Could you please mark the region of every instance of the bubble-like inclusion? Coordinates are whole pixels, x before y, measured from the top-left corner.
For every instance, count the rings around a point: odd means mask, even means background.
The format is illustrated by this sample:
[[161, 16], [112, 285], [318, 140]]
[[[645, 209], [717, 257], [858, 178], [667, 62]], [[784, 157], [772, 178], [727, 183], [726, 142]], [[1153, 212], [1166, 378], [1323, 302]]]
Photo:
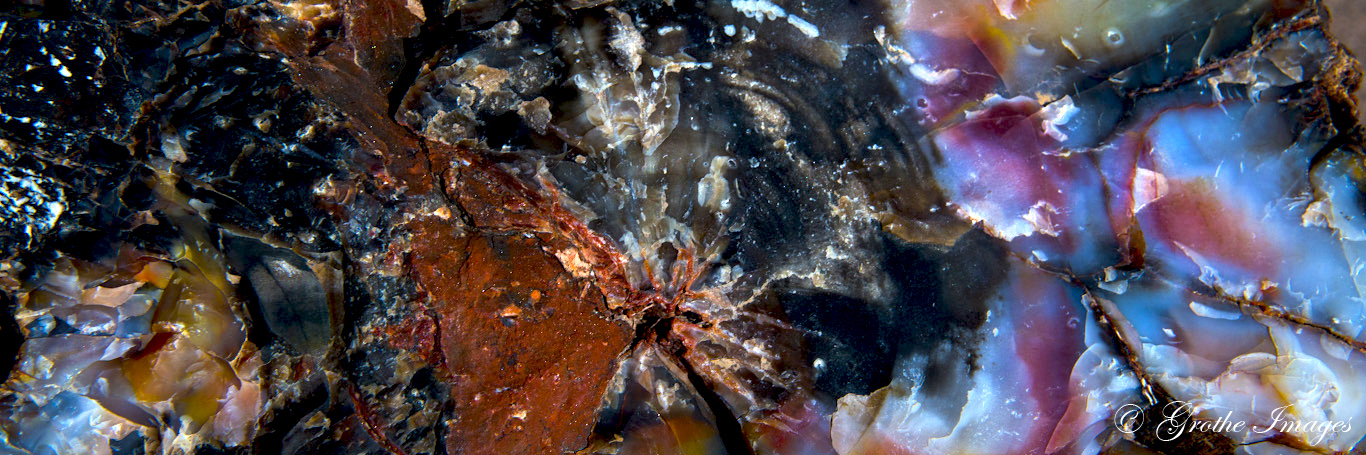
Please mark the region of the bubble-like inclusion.
[[[1357, 63], [1325, 31], [1327, 14], [1317, 2], [1268, 0], [512, 1], [302, 1], [30, 5], [0, 12], [1, 79], [0, 142], [3, 166], [0, 284], [13, 317], [3, 323], [14, 365], [0, 392], [0, 453], [840, 454], [1353, 453], [1366, 435], [1366, 156], [1350, 93], [1360, 81]], [[98, 115], [79, 112], [70, 100], [98, 100], [110, 108]]]

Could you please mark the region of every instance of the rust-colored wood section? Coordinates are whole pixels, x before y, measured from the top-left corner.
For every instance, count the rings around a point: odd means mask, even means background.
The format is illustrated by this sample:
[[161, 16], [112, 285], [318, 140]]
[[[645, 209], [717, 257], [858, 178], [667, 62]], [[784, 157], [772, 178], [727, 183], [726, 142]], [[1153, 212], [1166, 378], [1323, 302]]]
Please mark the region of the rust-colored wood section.
[[[400, 48], [374, 45], [388, 37], [415, 34], [421, 9], [392, 0], [373, 4], [344, 0], [309, 0], [343, 14], [299, 19], [240, 15], [261, 50], [285, 54], [296, 82], [346, 115], [352, 133], [361, 149], [356, 157], [364, 175], [357, 176], [386, 193], [392, 206], [391, 222], [402, 224], [408, 235], [391, 243], [376, 268], [414, 280], [420, 295], [406, 321], [376, 329], [389, 338], [391, 347], [407, 350], [435, 366], [449, 384], [451, 412], [445, 439], [448, 453], [472, 455], [553, 454], [582, 449], [588, 441], [601, 401], [615, 373], [620, 356], [634, 340], [634, 329], [622, 318], [655, 301], [628, 285], [624, 256], [560, 205], [554, 190], [511, 174], [476, 151], [429, 141], [389, 118], [387, 91], [391, 89]], [[394, 424], [378, 413], [362, 419], [372, 438], [392, 452], [401, 453], [386, 434]], [[346, 218], [346, 190], [335, 196], [334, 216]], [[328, 43], [322, 30], [342, 29], [339, 39]], [[368, 408], [362, 393], [352, 397], [360, 409]]]
[[556, 258], [544, 251], [542, 238], [521, 234], [457, 233], [452, 225], [440, 222], [417, 223], [412, 260], [413, 277], [430, 296], [430, 304], [440, 319], [440, 341], [451, 378], [455, 419], [448, 425], [447, 446], [452, 454], [549, 454], [580, 449], [588, 437], [599, 402], [614, 373], [616, 360], [634, 336], [625, 325], [609, 322], [601, 313], [605, 300], [595, 286], [566, 272]]

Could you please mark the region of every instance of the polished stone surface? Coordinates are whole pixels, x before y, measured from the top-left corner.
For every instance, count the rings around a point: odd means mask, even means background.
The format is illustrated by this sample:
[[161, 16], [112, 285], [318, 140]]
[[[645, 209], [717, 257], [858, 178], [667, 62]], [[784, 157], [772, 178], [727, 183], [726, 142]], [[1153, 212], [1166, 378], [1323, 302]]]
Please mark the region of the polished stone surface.
[[1355, 453], [1366, 432], [1366, 158], [1353, 92], [1360, 84], [1360, 67], [1329, 30], [1320, 2], [1268, 0], [978, 0], [630, 2], [571, 0], [27, 1], [0, 9], [0, 266], [7, 379], [0, 388], [0, 453], [120, 453], [668, 454]]

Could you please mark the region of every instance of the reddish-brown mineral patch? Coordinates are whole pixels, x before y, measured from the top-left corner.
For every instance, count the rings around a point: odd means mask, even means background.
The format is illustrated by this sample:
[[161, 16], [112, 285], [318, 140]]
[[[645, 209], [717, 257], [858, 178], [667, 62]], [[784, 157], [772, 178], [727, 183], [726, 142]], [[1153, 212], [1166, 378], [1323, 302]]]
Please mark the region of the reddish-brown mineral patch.
[[[418, 219], [402, 221], [411, 239], [390, 244], [386, 269], [413, 279], [424, 298], [409, 303], [421, 308], [402, 323], [375, 328], [396, 348], [409, 351], [430, 364], [440, 364], [450, 388], [451, 420], [447, 422], [446, 447], [453, 454], [543, 454], [579, 450], [586, 444], [599, 406], [617, 368], [618, 359], [633, 341], [633, 328], [617, 320], [624, 306], [628, 312], [655, 302], [629, 285], [620, 253], [560, 205], [555, 191], [509, 173], [487, 157], [463, 148], [427, 142], [389, 117], [386, 97], [399, 49], [369, 47], [387, 33], [406, 35], [414, 32], [414, 14], [394, 1], [371, 5], [343, 2], [324, 4], [343, 11], [347, 33], [341, 41], [303, 45], [293, 42], [314, 36], [322, 21], [265, 20], [259, 41], [286, 55], [296, 81], [346, 115], [358, 144], [376, 159], [365, 178], [396, 195], [395, 221], [413, 213]], [[363, 419], [374, 440], [387, 447], [386, 416], [376, 412]], [[434, 198], [446, 204], [434, 210], [420, 202]], [[364, 409], [363, 396], [352, 397]]]
[[439, 315], [441, 344], [451, 377], [455, 419], [448, 425], [447, 448], [453, 454], [547, 454], [580, 449], [587, 439], [599, 402], [611, 379], [619, 354], [631, 343], [632, 333], [627, 327], [604, 319], [604, 298], [595, 286], [566, 272], [555, 257], [544, 251], [541, 237], [522, 234], [459, 233], [455, 224], [427, 221], [415, 234], [412, 262], [413, 277], [429, 295], [433, 309]]

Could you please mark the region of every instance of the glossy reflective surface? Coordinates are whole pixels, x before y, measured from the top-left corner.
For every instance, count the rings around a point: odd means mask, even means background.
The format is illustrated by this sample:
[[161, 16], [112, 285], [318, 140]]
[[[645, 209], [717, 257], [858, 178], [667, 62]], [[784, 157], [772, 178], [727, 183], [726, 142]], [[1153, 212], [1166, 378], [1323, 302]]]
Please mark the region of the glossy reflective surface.
[[28, 2], [0, 12], [3, 264], [10, 374], [0, 391], [0, 451], [16, 453], [297, 453], [624, 454], [1351, 453], [1366, 434], [1366, 302], [1363, 138], [1352, 93], [1360, 81], [1358, 63], [1326, 32], [1327, 10], [1312, 1], [895, 0], [884, 2], [345, 1], [251, 2]]

